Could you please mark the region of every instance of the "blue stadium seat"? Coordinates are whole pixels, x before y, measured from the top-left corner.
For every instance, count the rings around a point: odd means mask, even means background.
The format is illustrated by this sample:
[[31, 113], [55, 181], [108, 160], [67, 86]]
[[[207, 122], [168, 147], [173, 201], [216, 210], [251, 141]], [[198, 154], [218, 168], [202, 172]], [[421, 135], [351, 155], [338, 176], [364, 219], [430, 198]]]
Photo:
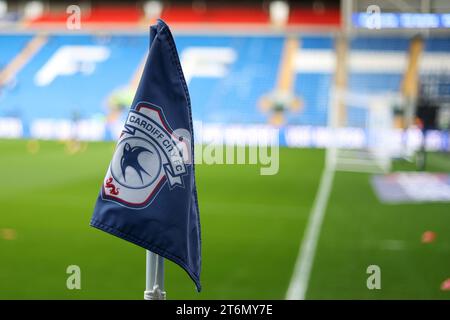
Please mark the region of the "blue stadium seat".
[[[303, 105], [302, 113], [297, 114], [293, 114], [288, 117], [290, 124], [315, 125], [323, 126], [327, 124], [327, 113], [329, 101], [329, 96], [333, 78], [332, 70], [329, 72], [303, 72], [297, 73], [295, 81], [295, 93], [302, 99]], [[330, 52], [334, 50], [334, 39], [330, 36], [315, 36], [308, 35], [300, 37], [301, 50], [321, 50]]]
[[[18, 116], [26, 125], [36, 119], [46, 118], [59, 119], [71, 119], [76, 112], [81, 118], [103, 117], [107, 112], [107, 101], [114, 91], [129, 84], [148, 48], [148, 37], [144, 35], [101, 36], [87, 35], [51, 35], [44, 46], [19, 73], [11, 85], [0, 90], [0, 117]], [[236, 60], [228, 66], [228, 70], [223, 77], [193, 77], [189, 82], [194, 119], [209, 123], [267, 123], [269, 117], [260, 110], [258, 104], [261, 98], [275, 89], [285, 37], [265, 35], [245, 36], [219, 36], [179, 35], [175, 37], [180, 55], [187, 49], [194, 47], [211, 47], [230, 48], [236, 54]], [[287, 122], [291, 124], [312, 125], [321, 126], [326, 125], [330, 90], [333, 84], [333, 69], [325, 71], [303, 71], [295, 74], [294, 94], [302, 99], [304, 105], [300, 113], [287, 113]], [[100, 46], [110, 53], [108, 58], [94, 64], [80, 62], [76, 67], [81, 71], [68, 75], [59, 75], [44, 86], [39, 86], [36, 82], [35, 76], [58, 50], [67, 45], [92, 46]], [[351, 92], [374, 94], [386, 92], [397, 92], [400, 88], [402, 71], [375, 73], [350, 71], [348, 79], [348, 87]], [[396, 37], [359, 37], [351, 40], [350, 45], [352, 52], [361, 52], [372, 53], [383, 52], [406, 53], [409, 47], [409, 39]], [[0, 68], [4, 68], [23, 48], [34, 35], [1, 35], [0, 40]], [[305, 34], [300, 37], [301, 50], [314, 50], [334, 54], [334, 38], [330, 35], [311, 35]], [[425, 41], [425, 52], [450, 52], [450, 39], [435, 37]], [[348, 121], [350, 125], [360, 126], [365, 119], [364, 109], [353, 106], [348, 109]]]
[[[113, 90], [119, 86], [127, 84], [138, 64], [144, 55], [148, 44], [145, 37], [137, 36], [119, 36], [104, 38], [92, 36], [51, 36], [47, 43], [17, 76], [17, 85], [5, 95], [1, 102], [2, 108], [7, 110], [13, 108], [19, 113], [23, 121], [27, 122], [37, 118], [71, 119], [73, 113], [77, 112], [82, 117], [89, 117], [105, 111], [105, 101]], [[100, 45], [109, 48], [111, 56], [106, 60], [96, 64], [92, 74], [75, 73], [69, 76], [59, 76], [46, 86], [38, 86], [35, 82], [35, 77], [38, 72], [57, 50], [66, 45]]]

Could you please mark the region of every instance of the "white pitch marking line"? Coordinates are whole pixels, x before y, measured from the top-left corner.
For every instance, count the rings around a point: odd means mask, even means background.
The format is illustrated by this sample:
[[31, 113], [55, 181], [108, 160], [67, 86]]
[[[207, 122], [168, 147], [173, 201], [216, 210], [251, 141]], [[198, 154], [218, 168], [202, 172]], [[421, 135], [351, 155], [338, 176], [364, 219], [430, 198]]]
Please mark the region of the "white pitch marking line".
[[322, 174], [318, 192], [316, 196], [305, 233], [296, 262], [293, 275], [290, 284], [286, 297], [289, 300], [304, 300], [308, 286], [311, 270], [313, 263], [318, 240], [332, 185], [334, 176], [334, 168], [329, 168], [333, 166], [326, 166]]

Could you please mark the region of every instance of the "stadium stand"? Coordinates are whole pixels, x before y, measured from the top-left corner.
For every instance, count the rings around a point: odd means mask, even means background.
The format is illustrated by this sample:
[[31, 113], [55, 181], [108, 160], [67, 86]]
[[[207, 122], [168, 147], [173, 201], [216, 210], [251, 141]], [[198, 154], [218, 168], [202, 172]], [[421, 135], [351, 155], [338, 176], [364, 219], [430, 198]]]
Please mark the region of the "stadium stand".
[[[112, 23], [121, 25], [126, 24], [135, 25], [140, 22], [143, 17], [142, 11], [135, 6], [126, 5], [124, 6], [94, 6], [88, 10], [81, 10], [81, 18], [84, 24], [105, 24]], [[29, 27], [50, 26], [52, 25], [59, 28], [66, 24], [67, 14], [65, 11], [57, 10], [59, 11], [51, 11], [45, 12], [42, 16], [35, 18], [26, 20], [26, 22]]]
[[[409, 43], [408, 38], [388, 37], [360, 37], [351, 40], [349, 60], [350, 67], [348, 79], [348, 90], [357, 94], [376, 95], [398, 92], [400, 88], [402, 78], [405, 67], [405, 58]], [[358, 127], [363, 126], [366, 118], [366, 111], [363, 105], [351, 105], [347, 106], [348, 120], [348, 125]]]
[[334, 39], [330, 36], [307, 36], [299, 37], [301, 45], [299, 49], [295, 89], [295, 93], [298, 94], [303, 102], [303, 108], [302, 112], [289, 118], [290, 123], [312, 125], [326, 125], [327, 117], [327, 111], [329, 99], [329, 93], [332, 83], [334, 69], [334, 65], [329, 65], [329, 68], [324, 69], [323, 61], [314, 57], [320, 56], [331, 57], [334, 61]]
[[[3, 88], [0, 113], [2, 117], [18, 113], [25, 124], [37, 118], [70, 119], [75, 111], [84, 119], [103, 114], [107, 111], [107, 100], [113, 91], [128, 84], [140, 62], [145, 55], [147, 44], [146, 36], [137, 35], [107, 36], [85, 35], [54, 35], [49, 37], [48, 41], [15, 78], [15, 85]], [[242, 123], [267, 123], [267, 116], [258, 109], [258, 100], [275, 87], [283, 49], [284, 37], [259, 35], [247, 36], [222, 36], [216, 37], [181, 35], [176, 38], [183, 61], [183, 53], [193, 48], [226, 49], [233, 53], [233, 60], [225, 64], [226, 72], [218, 77], [198, 74], [189, 75], [189, 84], [193, 102], [194, 118], [203, 122]], [[290, 124], [326, 126], [330, 89], [333, 83], [334, 61], [334, 38], [330, 35], [304, 35], [298, 37], [299, 47], [296, 58], [294, 85], [294, 94], [302, 100], [301, 112], [287, 114], [286, 120]], [[372, 95], [399, 91], [401, 84], [409, 43], [407, 38], [356, 38], [351, 41], [350, 68], [348, 83], [349, 91]], [[76, 58], [70, 55], [62, 58], [74, 63], [75, 70], [68, 71], [58, 70], [54, 78], [39, 85], [39, 71], [52, 61], [57, 53], [64, 49], [70, 50], [80, 47], [104, 50], [105, 56], [96, 61], [82, 54]], [[32, 35], [10, 35], [0, 37], [0, 43], [7, 43], [0, 54], [0, 65], [5, 67], [31, 39]], [[449, 59], [449, 39], [427, 39], [426, 54], [437, 54], [443, 59]], [[364, 118], [364, 110], [359, 106], [349, 106], [349, 126], [359, 126]], [[323, 59], [310, 64], [308, 59], [321, 54]]]
[[[102, 113], [102, 102], [115, 87], [127, 82], [131, 75], [130, 73], [145, 53], [147, 43], [145, 37], [127, 36], [123, 37], [67, 36], [51, 36], [44, 47], [17, 76], [15, 87], [5, 93], [2, 103], [4, 108], [13, 107], [21, 111], [23, 119], [29, 121], [36, 118], [53, 118], [57, 119], [70, 118], [70, 114], [76, 109], [84, 117], [89, 117], [97, 113]], [[63, 69], [68, 65], [59, 64], [52, 67], [51, 63], [63, 49], [72, 50], [80, 47], [104, 50], [104, 57], [92, 62], [92, 57], [87, 55], [83, 56], [80, 50], [80, 56], [71, 55], [63, 56], [63, 63], [72, 64], [73, 69], [67, 70]], [[54, 71], [54, 77], [44, 81], [39, 81], [39, 73], [43, 68], [49, 78]], [[16, 42], [23, 41], [19, 37]], [[130, 60], [130, 64], [122, 63]]]
[[[283, 42], [283, 38], [275, 36], [271, 37], [250, 36], [240, 37], [201, 37], [179, 36], [176, 41], [180, 51], [186, 50], [190, 47], [208, 48], [231, 48], [236, 60], [229, 64], [228, 71], [221, 77], [213, 78], [200, 76], [192, 78], [189, 83], [193, 104], [193, 118], [206, 122], [245, 123], [266, 122], [264, 115], [258, 112], [256, 103], [261, 96], [273, 87], [278, 65], [270, 63], [271, 60], [279, 61]], [[182, 52], [182, 63], [185, 63]]]
[[207, 8], [205, 7], [196, 8], [191, 6], [170, 6], [163, 10], [162, 17], [165, 21], [176, 23], [208, 23], [208, 22], [232, 24], [245, 22], [246, 23], [257, 23], [264, 24], [269, 22], [269, 16], [267, 12], [261, 9], [263, 8], [252, 6], [243, 6], [224, 5], [220, 6]]
[[323, 8], [316, 10], [307, 9], [299, 7], [293, 7], [289, 17], [288, 24], [293, 25], [311, 25], [316, 27], [333, 26], [337, 27], [341, 24], [340, 17], [340, 12], [338, 9], [328, 8]]
[[0, 55], [0, 70], [4, 69], [9, 62], [15, 57], [31, 38], [33, 36], [27, 35], [2, 35], [0, 38], [0, 48], [1, 46]]
[[[177, 44], [192, 98], [194, 120], [206, 123], [233, 125], [258, 125], [273, 124], [277, 125], [326, 127], [338, 60], [336, 53], [336, 35], [332, 30], [341, 24], [339, 9], [326, 7], [308, 8], [292, 5], [287, 22], [289, 26], [304, 27], [291, 35], [271, 29], [268, 7], [251, 5], [203, 6], [165, 5], [160, 16], [174, 26]], [[141, 31], [124, 34], [90, 30], [89, 25], [114, 25], [145, 29], [149, 21], [143, 8], [132, 5], [119, 5], [109, 6], [102, 4], [82, 11], [83, 33], [68, 34], [62, 30], [68, 14], [58, 6], [52, 6], [40, 16], [29, 19], [23, 18], [24, 26], [31, 27], [26, 34], [3, 34], [0, 38], [0, 117], [20, 119], [25, 136], [32, 136], [49, 121], [64, 121], [69, 124], [74, 119], [93, 121], [99, 126], [123, 119], [125, 113], [118, 112], [129, 105], [148, 45], [147, 35]], [[347, 56], [348, 75], [345, 80], [345, 89], [350, 95], [359, 94], [367, 97], [396, 94], [401, 91], [409, 61], [410, 36], [355, 35], [349, 42]], [[433, 36], [425, 39], [425, 46], [419, 69], [424, 74], [435, 72], [450, 62], [450, 40], [446, 37]], [[347, 100], [346, 113], [346, 125], [352, 127], [364, 127], [367, 116], [365, 99]], [[35, 52], [26, 48], [49, 26], [51, 31], [41, 46], [36, 45]], [[204, 26], [230, 25], [232, 32], [209, 30]], [[115, 136], [106, 129], [93, 137], [97, 139], [109, 139]], [[243, 23], [251, 29], [236, 34], [232, 26], [241, 28]], [[38, 137], [55, 138], [51, 133]], [[314, 26], [314, 32], [308, 30], [307, 26]]]

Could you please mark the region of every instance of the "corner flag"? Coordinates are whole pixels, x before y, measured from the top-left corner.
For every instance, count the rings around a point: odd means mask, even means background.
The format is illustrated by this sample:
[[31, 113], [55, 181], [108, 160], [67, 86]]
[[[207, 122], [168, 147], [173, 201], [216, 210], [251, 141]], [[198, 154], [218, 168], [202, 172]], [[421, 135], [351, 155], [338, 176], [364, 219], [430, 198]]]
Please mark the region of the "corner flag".
[[195, 283], [200, 292], [201, 246], [199, 216], [193, 158], [194, 146], [190, 98], [173, 38], [169, 28], [161, 19], [158, 23], [150, 28], [150, 47], [146, 63], [140, 83], [100, 191], [91, 222], [91, 226], [131, 242], [172, 261], [183, 267]]

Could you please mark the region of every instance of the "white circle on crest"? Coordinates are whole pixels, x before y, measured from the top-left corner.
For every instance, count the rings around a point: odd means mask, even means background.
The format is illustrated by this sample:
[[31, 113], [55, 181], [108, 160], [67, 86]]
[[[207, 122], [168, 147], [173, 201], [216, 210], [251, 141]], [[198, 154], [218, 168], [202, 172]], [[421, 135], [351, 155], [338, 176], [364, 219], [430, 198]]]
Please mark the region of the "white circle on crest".
[[159, 177], [162, 165], [161, 158], [157, 149], [152, 142], [140, 137], [132, 137], [124, 139], [118, 144], [111, 163], [111, 172], [115, 180], [124, 187], [134, 189], [140, 189], [148, 187], [150, 185]]

